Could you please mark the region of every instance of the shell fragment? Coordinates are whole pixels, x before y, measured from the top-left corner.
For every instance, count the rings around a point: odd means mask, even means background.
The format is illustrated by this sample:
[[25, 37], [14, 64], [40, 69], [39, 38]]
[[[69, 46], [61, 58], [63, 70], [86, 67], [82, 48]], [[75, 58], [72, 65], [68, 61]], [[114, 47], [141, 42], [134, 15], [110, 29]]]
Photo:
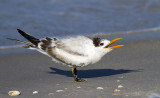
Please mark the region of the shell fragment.
[[115, 89], [114, 92], [120, 92], [120, 89]]
[[37, 91], [33, 91], [33, 94], [37, 94], [39, 92]]
[[122, 85], [118, 85], [118, 88], [123, 88], [123, 86]]
[[20, 92], [18, 91], [10, 91], [7, 93], [11, 96], [16, 96], [20, 95]]
[[95, 89], [102, 90], [103, 90], [103, 87], [98, 87]]
[[62, 90], [58, 90], [55, 92], [65, 92]]

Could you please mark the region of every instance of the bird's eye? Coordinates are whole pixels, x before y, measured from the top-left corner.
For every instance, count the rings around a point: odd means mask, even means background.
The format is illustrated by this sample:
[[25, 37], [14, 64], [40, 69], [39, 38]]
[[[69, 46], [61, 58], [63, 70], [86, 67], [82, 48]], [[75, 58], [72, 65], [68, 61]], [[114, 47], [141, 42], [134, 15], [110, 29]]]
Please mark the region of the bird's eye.
[[101, 46], [105, 45], [103, 44], [105, 43], [100, 43]]

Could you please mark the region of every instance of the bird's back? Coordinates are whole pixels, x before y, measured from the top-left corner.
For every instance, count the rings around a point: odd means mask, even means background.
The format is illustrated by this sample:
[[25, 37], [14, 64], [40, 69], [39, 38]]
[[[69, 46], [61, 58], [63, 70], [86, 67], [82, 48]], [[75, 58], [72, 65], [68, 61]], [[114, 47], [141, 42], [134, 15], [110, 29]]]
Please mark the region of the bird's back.
[[64, 50], [67, 50], [77, 53], [87, 56], [90, 56], [89, 52], [90, 54], [91, 50], [92, 48], [93, 50], [94, 45], [93, 47], [93, 43], [92, 40], [86, 37], [82, 36], [79, 36], [75, 37], [71, 37], [63, 39], [61, 39], [62, 43], [64, 43], [64, 47], [65, 45]]

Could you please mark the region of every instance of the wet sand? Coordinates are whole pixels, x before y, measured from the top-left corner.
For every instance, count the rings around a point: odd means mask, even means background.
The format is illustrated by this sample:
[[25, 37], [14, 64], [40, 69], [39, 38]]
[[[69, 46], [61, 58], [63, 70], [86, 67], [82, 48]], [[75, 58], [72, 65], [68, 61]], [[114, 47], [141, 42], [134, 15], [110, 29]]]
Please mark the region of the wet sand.
[[[78, 83], [74, 82], [71, 72], [71, 68], [64, 65], [59, 64], [52, 62], [50, 58], [44, 55], [37, 52], [35, 53], [29, 53], [6, 55], [0, 56], [0, 98], [11, 98], [7, 93], [11, 90], [18, 90], [22, 94], [15, 98], [144, 98], [149, 95], [153, 93], [160, 94], [160, 76], [159, 78], [160, 72], [160, 40], [147, 40], [145, 41], [140, 41], [130, 42], [124, 43], [124, 47], [117, 49], [108, 54], [104, 56], [102, 60], [96, 64], [81, 68], [78, 69], [78, 73], [79, 77], [86, 78], [88, 82]], [[38, 91], [38, 94], [33, 94], [32, 95], [33, 91]], [[114, 92], [115, 89], [119, 89], [119, 92]], [[97, 89], [97, 87], [101, 87], [104, 89]], [[119, 85], [124, 87], [118, 88]]]

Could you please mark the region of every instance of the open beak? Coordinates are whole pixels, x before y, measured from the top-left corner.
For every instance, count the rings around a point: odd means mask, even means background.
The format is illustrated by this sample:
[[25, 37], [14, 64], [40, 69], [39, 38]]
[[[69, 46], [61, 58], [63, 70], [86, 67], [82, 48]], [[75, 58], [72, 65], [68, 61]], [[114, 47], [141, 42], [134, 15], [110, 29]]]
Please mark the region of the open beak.
[[118, 45], [110, 47], [109, 46], [113, 43], [122, 38], [117, 38], [112, 40], [111, 40], [109, 44], [104, 47], [104, 48], [108, 48], [112, 49], [117, 48], [124, 46], [125, 45]]

